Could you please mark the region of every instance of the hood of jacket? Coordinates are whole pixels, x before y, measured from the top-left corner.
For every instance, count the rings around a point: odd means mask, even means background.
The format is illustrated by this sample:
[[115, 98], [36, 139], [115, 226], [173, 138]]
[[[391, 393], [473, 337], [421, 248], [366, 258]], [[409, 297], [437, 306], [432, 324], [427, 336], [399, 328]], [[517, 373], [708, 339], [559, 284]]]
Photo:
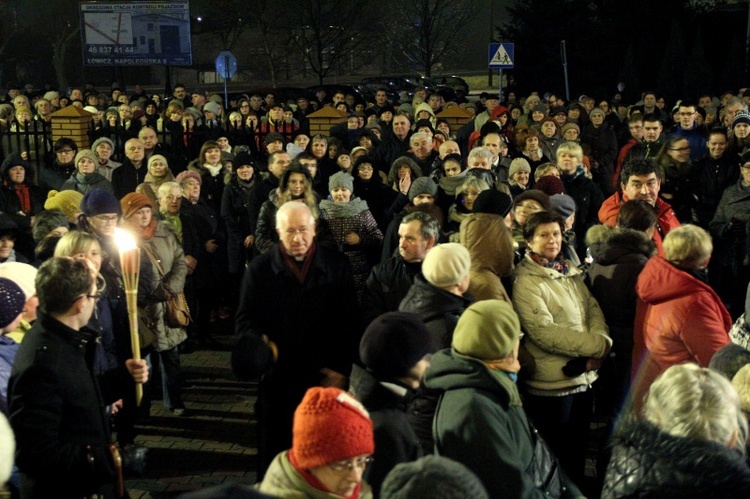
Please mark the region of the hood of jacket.
[[660, 256], [655, 256], [648, 261], [639, 276], [637, 287], [637, 292], [640, 299], [649, 304], [655, 304], [693, 294], [698, 291], [704, 290], [714, 294], [712, 289], [706, 284], [700, 281], [685, 271], [679, 269]]
[[418, 105], [414, 113], [414, 117], [416, 121], [416, 116], [418, 116], [421, 111], [426, 111], [430, 114], [431, 118], [429, 119], [433, 120], [435, 116], [435, 114], [431, 107], [428, 103], [424, 102], [422, 102], [422, 103]]
[[0, 179], [4, 180], [8, 180], [8, 171], [11, 167], [18, 166], [23, 166], [25, 170], [25, 178], [24, 183], [29, 185], [34, 177], [34, 169], [29, 162], [23, 159], [19, 153], [11, 153], [5, 158], [0, 166]]
[[512, 255], [507, 254], [502, 244], [497, 242], [506, 238], [509, 242], [512, 238], [504, 224], [503, 218], [498, 215], [483, 213], [471, 213], [462, 223], [460, 232], [461, 242], [469, 251], [471, 258], [471, 269], [476, 270], [487, 270], [501, 277], [507, 274], [512, 268]]
[[606, 225], [595, 225], [589, 229], [586, 235], [586, 242], [595, 261], [603, 265], [618, 263], [629, 258], [649, 258], [656, 253], [656, 247], [652, 240], [645, 233], [629, 229], [617, 228]]
[[521, 405], [520, 396], [515, 384], [506, 375], [495, 373], [485, 366], [481, 361], [455, 353], [450, 349], [444, 349], [433, 354], [431, 358], [431, 365], [425, 373], [424, 382], [428, 388], [445, 391], [467, 389], [480, 390], [490, 392], [499, 397], [505, 407], [509, 404]]

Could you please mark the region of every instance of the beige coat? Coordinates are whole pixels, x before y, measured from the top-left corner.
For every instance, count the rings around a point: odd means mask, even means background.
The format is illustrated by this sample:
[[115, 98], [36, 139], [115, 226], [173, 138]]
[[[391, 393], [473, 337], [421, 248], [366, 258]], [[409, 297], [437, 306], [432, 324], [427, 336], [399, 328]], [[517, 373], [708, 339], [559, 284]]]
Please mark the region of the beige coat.
[[165, 275], [163, 279], [156, 266], [152, 261], [152, 269], [153, 279], [151, 293], [145, 309], [146, 317], [143, 318], [153, 326], [157, 335], [157, 351], [163, 351], [168, 350], [182, 343], [187, 337], [185, 329], [170, 327], [166, 322], [166, 305], [167, 297], [166, 290], [173, 294], [183, 292], [187, 273], [187, 268], [183, 250], [175, 235], [163, 221], [157, 221], [157, 227], [153, 237], [142, 242], [152, 254], [158, 258]]
[[536, 395], [556, 396], [582, 391], [599, 377], [596, 371], [589, 371], [572, 378], [565, 375], [562, 370], [568, 361], [578, 357], [603, 358], [608, 352], [612, 344], [604, 317], [598, 304], [585, 285], [581, 270], [569, 263], [570, 271], [565, 275], [537, 264], [527, 255], [517, 266], [513, 291], [513, 303], [518, 313], [522, 328], [526, 332], [525, 345], [535, 361], [536, 369], [527, 382], [529, 392]]
[[499, 299], [511, 303], [500, 278], [510, 275], [513, 271], [514, 254], [512, 237], [501, 216], [484, 213], [471, 213], [461, 222], [459, 234], [460, 238], [460, 243], [468, 249], [471, 257], [470, 275], [471, 279], [468, 292], [478, 301], [492, 299]]

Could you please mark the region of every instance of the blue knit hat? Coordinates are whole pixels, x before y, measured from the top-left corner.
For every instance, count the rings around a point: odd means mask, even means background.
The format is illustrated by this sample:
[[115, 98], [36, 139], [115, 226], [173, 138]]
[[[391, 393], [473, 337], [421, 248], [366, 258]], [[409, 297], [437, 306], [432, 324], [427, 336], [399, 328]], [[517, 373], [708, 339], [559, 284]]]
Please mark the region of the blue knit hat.
[[119, 215], [121, 213], [119, 201], [115, 197], [114, 195], [102, 189], [98, 189], [94, 188], [86, 192], [81, 202], [81, 210], [85, 216], [89, 217], [92, 216], [107, 213], [115, 213]]

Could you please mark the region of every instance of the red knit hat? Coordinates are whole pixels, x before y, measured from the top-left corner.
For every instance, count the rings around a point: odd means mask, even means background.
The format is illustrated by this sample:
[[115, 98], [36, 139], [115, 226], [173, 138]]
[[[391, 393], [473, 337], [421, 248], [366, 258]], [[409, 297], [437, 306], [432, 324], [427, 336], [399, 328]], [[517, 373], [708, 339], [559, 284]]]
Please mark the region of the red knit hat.
[[374, 452], [374, 443], [373, 424], [368, 414], [362, 405], [348, 393], [336, 388], [313, 387], [308, 390], [294, 414], [292, 452], [299, 467], [303, 469], [312, 469], [335, 462]]

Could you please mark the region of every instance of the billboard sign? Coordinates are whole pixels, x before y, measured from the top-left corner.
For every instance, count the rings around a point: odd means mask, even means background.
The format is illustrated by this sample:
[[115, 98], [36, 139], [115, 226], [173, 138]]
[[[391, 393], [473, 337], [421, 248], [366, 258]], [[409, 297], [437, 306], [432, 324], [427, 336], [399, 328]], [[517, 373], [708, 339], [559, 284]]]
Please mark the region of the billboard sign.
[[91, 66], [107, 66], [192, 65], [190, 18], [188, 1], [122, 2], [81, 2], [80, 9], [83, 56], [84, 64]]

